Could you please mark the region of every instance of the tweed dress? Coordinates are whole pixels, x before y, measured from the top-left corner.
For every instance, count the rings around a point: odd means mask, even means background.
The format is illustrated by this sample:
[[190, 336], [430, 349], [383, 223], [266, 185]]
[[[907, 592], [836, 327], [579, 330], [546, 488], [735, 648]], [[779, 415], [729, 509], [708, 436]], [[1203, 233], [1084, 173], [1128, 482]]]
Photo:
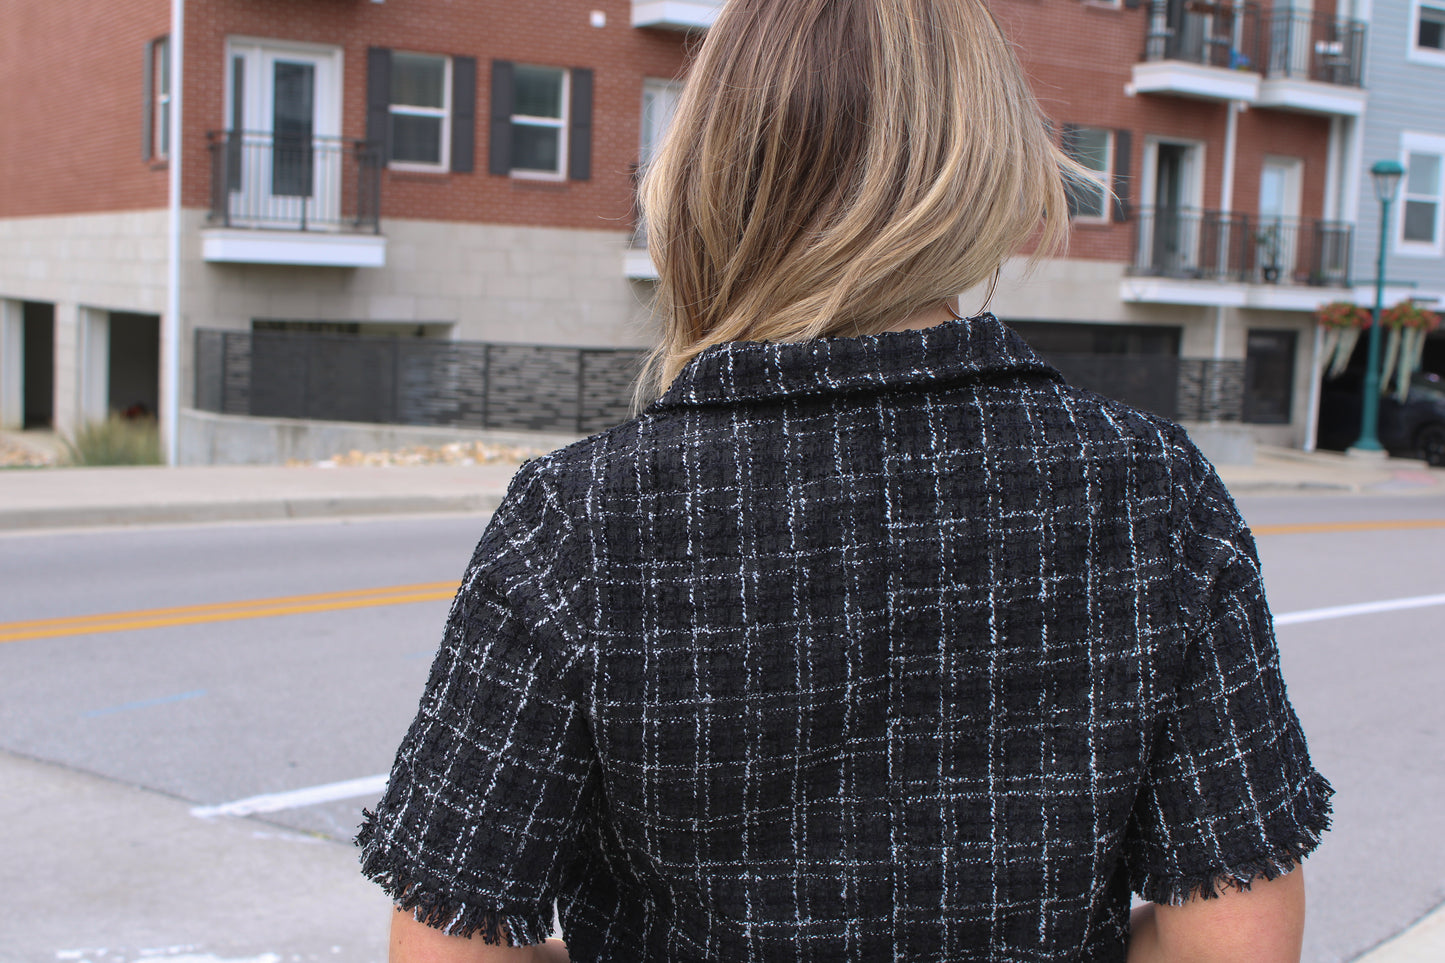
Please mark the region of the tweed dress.
[[987, 315], [934, 328], [794, 344], [732, 343], [699, 355], [658, 402], [630, 422], [523, 465], [482, 537], [451, 610], [417, 717], [398, 753], [386, 793], [359, 833], [364, 871], [420, 918], [452, 933], [537, 943], [551, 932], [555, 903], [573, 961], [1027, 961], [1124, 960], [1131, 892], [1173, 903], [1226, 879], [1273, 878], [1315, 847], [1328, 822], [1330, 785], [1314, 770], [1284, 687], [1254, 544], [1227, 491], [1179, 426], [1070, 386], [1004, 325]]

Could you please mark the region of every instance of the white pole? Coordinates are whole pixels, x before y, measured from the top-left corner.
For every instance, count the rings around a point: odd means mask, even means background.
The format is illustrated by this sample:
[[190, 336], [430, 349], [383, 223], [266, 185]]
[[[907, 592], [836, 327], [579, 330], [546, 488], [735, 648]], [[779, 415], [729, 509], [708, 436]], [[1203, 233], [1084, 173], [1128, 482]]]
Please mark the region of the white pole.
[[1314, 451], [1317, 444], [1317, 424], [1321, 399], [1323, 332], [1319, 324], [1314, 324], [1313, 346], [1310, 361], [1310, 386], [1307, 410], [1306, 433], [1303, 448], [1306, 452]]
[[178, 463], [178, 439], [180, 396], [180, 264], [182, 171], [185, 145], [182, 138], [184, 40], [184, 0], [171, 0], [170, 69], [170, 116], [168, 172], [167, 293], [161, 341], [161, 397], [162, 431], [167, 465], [174, 466]]

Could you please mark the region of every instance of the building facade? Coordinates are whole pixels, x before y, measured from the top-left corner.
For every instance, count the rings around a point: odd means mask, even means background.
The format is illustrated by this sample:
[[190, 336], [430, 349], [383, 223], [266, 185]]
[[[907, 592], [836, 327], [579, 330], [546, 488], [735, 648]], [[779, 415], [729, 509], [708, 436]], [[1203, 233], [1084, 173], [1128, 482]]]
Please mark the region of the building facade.
[[[246, 366], [298, 350], [296, 338], [333, 338], [330, 350], [366, 335], [392, 336], [411, 352], [356, 361], [382, 383], [437, 379], [445, 366], [493, 368], [501, 355], [436, 355], [443, 343], [634, 349], [648, 344], [653, 270], [633, 205], [634, 178], [668, 124], [688, 46], [713, 22], [722, 0], [545, 0], [532, 4], [400, 0], [297, 3], [292, 0], [184, 0], [183, 44], [171, 57], [176, 0], [145, 0], [103, 11], [78, 0], [4, 0], [11, 19], [0, 84], [27, 93], [0, 106], [0, 123], [29, 149], [0, 155], [0, 419], [7, 425], [52, 423], [63, 431], [113, 410], [309, 413], [264, 393], [227, 351], [233, 335]], [[1069, 250], [1025, 273], [1023, 258], [1009, 263], [987, 303], [1076, 379], [1112, 390], [1196, 429], [1297, 446], [1311, 443], [1317, 305], [1350, 295], [1367, 269], [1361, 158], [1374, 147], [1361, 122], [1377, 109], [1366, 66], [1367, 12], [1329, 3], [1271, 7], [1210, 0], [995, 0], [994, 12], [1017, 48], [1061, 145], [1098, 175], [1072, 192], [1075, 231]], [[173, 401], [164, 396], [166, 347], [173, 336], [178, 377]], [[274, 362], [281, 386], [326, 379]], [[422, 348], [432, 352], [422, 375], [399, 373]], [[981, 308], [988, 292], [966, 292], [963, 309]], [[249, 376], [239, 403], [226, 392]], [[394, 403], [376, 418], [404, 420]], [[576, 396], [589, 360], [578, 356]], [[1432, 0], [1388, 0], [1431, 10]]]
[[[63, 432], [113, 411], [165, 411], [165, 341], [174, 335], [179, 374], [174, 406], [189, 410], [214, 387], [197, 376], [197, 347], [208, 332], [292, 331], [546, 345], [647, 345], [649, 286], [626, 277], [644, 107], [676, 85], [695, 5], [608, 0], [457, 4], [442, 0], [302, 4], [287, 0], [184, 0], [183, 49], [172, 59], [175, 0], [149, 0], [103, 9], [82, 0], [8, 0], [0, 85], [25, 97], [5, 97], [0, 115], [9, 142], [29, 146], [0, 158], [0, 419], [6, 427], [51, 424]], [[167, 256], [173, 204], [178, 224], [178, 265]], [[178, 198], [169, 178], [179, 164]]]
[[[1440, 0], [1373, 0], [1366, 13], [1372, 23], [1365, 77], [1371, 93], [1370, 108], [1361, 130], [1362, 176], [1357, 179], [1351, 199], [1359, 225], [1354, 258], [1359, 266], [1357, 301], [1373, 305], [1377, 258], [1380, 250], [1381, 207], [1367, 170], [1377, 160], [1395, 160], [1407, 169], [1391, 211], [1385, 246], [1386, 256], [1386, 306], [1408, 297], [1418, 299], [1438, 311], [1445, 305], [1445, 3]], [[1432, 361], [1437, 370], [1445, 371], [1445, 358], [1437, 335], [1432, 341]]]

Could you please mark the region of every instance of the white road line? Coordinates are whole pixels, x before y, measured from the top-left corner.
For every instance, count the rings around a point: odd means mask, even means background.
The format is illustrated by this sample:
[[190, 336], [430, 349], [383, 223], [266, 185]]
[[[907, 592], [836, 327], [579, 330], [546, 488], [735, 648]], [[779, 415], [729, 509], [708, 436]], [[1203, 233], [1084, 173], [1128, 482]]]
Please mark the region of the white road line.
[[[201, 819], [219, 816], [243, 816], [287, 810], [338, 800], [367, 796], [378, 796], [386, 789], [387, 773], [283, 792], [255, 796], [213, 806], [198, 806], [191, 809], [191, 814]], [[1277, 626], [1287, 625], [1384, 612], [1445, 605], [1445, 593], [1299, 611], [1276, 615], [1274, 621]]]
[[332, 801], [365, 796], [378, 797], [386, 787], [387, 773], [284, 792], [259, 795], [213, 806], [198, 806], [191, 809], [191, 814], [199, 818], [211, 818], [217, 816], [245, 816], [304, 807]]
[[1274, 621], [1276, 626], [1302, 623], [1384, 612], [1445, 605], [1445, 594], [1411, 597], [1300, 611], [1276, 615]]

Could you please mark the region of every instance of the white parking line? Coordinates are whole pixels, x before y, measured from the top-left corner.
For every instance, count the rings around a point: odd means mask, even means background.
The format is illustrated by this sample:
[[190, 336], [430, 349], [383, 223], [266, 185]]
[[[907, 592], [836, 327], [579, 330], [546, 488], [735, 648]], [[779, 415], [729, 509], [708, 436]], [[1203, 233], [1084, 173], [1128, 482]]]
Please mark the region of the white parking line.
[[213, 806], [197, 806], [190, 810], [192, 815], [201, 818], [211, 818], [217, 816], [245, 816], [304, 807], [321, 803], [364, 796], [378, 797], [384, 791], [388, 777], [385, 773], [376, 775], [278, 793], [264, 794]]
[[1435, 595], [1411, 597], [1300, 611], [1276, 615], [1274, 621], [1276, 626], [1311, 622], [1360, 615], [1434, 606], [1445, 605], [1445, 593]]

